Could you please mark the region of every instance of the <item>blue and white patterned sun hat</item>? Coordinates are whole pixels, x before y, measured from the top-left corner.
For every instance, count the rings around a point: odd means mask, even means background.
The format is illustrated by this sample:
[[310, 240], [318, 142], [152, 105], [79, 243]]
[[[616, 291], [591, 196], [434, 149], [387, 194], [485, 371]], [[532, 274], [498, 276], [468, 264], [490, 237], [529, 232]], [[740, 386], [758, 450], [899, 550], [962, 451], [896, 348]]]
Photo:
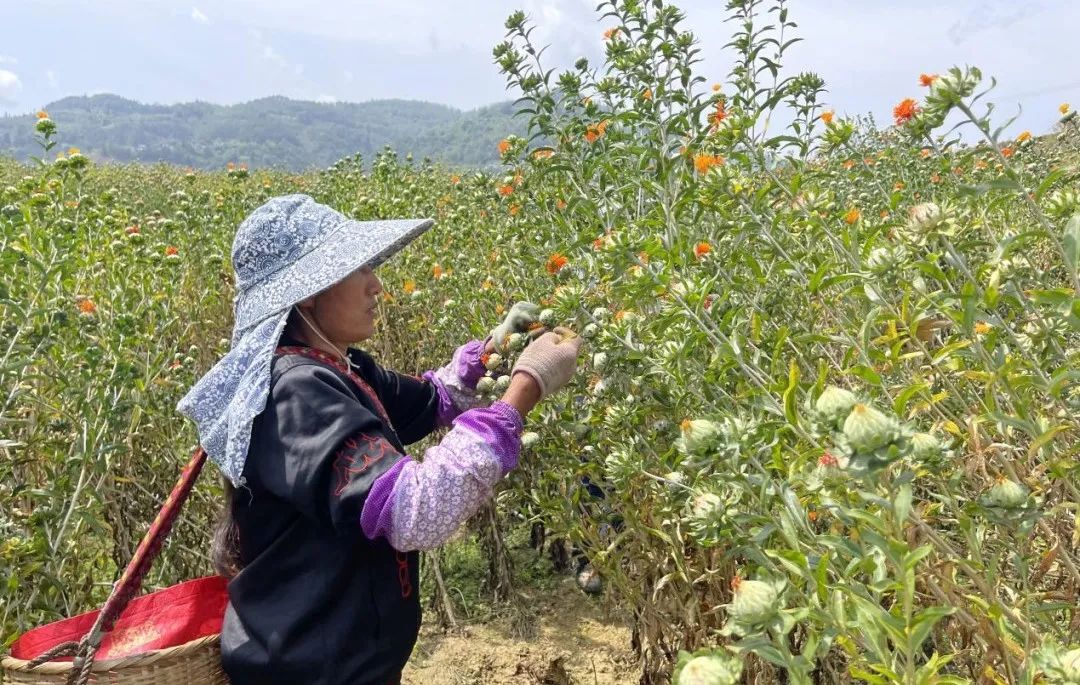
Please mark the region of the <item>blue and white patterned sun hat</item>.
[[292, 306], [333, 286], [361, 267], [379, 265], [433, 225], [430, 219], [355, 221], [303, 194], [274, 197], [252, 212], [240, 225], [234, 240], [232, 258], [237, 280], [234, 304], [234, 326], [231, 349], [181, 400], [176, 409], [196, 422], [201, 445], [234, 485], [243, 485], [242, 473], [250, 441], [251, 424], [264, 408], [269, 390], [271, 360]]

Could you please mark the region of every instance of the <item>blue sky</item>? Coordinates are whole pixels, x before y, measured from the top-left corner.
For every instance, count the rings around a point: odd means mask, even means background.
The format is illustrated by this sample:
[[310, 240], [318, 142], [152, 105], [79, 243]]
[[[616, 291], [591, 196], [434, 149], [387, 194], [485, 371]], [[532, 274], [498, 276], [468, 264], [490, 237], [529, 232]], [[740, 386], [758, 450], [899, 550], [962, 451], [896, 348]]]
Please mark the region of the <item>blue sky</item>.
[[[595, 12], [596, 0], [489, 0], [466, 2], [419, 0], [34, 0], [0, 0], [0, 113], [28, 113], [62, 96], [108, 92], [147, 102], [169, 103], [196, 99], [227, 104], [275, 94], [301, 99], [357, 101], [389, 97], [430, 100], [468, 109], [508, 98], [504, 81], [491, 61], [491, 47], [503, 38], [503, 19], [514, 9], [523, 9], [536, 21], [539, 41], [550, 43], [553, 66], [566, 66], [579, 56], [600, 56], [604, 24]], [[1013, 130], [1049, 131], [1062, 101], [1080, 107], [1080, 78], [1075, 33], [1080, 24], [1080, 2], [1069, 0], [791, 0], [791, 13], [805, 41], [792, 49], [787, 67], [792, 72], [811, 70], [826, 78], [829, 103], [840, 113], [873, 113], [879, 122], [889, 122], [892, 105], [905, 97], [923, 94], [917, 83], [919, 73], [943, 71], [955, 64], [973, 64], [999, 79], [994, 99], [1001, 120], [1024, 107]], [[723, 0], [683, 0], [679, 5], [702, 45], [705, 60], [700, 72], [711, 81], [725, 80], [732, 58], [721, 48], [730, 35]]]

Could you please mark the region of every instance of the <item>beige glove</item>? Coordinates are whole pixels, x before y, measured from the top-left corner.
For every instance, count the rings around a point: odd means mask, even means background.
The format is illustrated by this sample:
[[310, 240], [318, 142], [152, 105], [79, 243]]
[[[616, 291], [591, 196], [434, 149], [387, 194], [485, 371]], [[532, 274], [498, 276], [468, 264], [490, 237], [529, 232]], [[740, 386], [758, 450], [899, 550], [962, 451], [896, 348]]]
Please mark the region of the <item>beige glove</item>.
[[528, 345], [519, 357], [511, 373], [526, 373], [538, 383], [541, 393], [541, 399], [558, 391], [570, 381], [574, 374], [577, 364], [577, 357], [583, 340], [567, 328], [560, 327], [541, 336]]

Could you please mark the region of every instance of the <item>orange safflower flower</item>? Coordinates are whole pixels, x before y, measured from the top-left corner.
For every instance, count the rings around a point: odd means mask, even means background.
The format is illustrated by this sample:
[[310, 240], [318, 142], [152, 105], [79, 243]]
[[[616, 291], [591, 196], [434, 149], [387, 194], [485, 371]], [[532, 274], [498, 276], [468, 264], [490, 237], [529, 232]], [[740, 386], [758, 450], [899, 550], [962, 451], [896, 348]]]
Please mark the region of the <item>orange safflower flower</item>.
[[136, 235], [140, 233], [140, 229], [138, 225], [133, 224], [125, 228], [125, 233], [128, 235]]
[[921, 86], [925, 87], [929, 87], [940, 77], [936, 74], [924, 74], [926, 73], [920, 75], [919, 80]]
[[820, 117], [823, 122], [827, 125], [832, 124], [834, 117], [834, 111], [830, 110], [822, 113]]
[[522, 172], [516, 172], [513, 178], [513, 186], [519, 186], [523, 183], [524, 179]]
[[229, 171], [233, 171], [236, 167], [235, 163], [229, 161], [226, 165], [226, 169]]
[[1018, 135], [1017, 140], [1018, 143], [1022, 143], [1027, 141], [1031, 139], [1032, 135], [1030, 132], [1025, 130]]
[[986, 334], [992, 329], [991, 325], [984, 321], [980, 321], [975, 324], [974, 329], [975, 333], [980, 334]]
[[171, 256], [178, 255], [179, 251], [177, 247], [171, 245], [166, 247], [165, 252], [164, 251], [165, 256]]
[[504, 155], [510, 150], [511, 144], [508, 139], [502, 139], [498, 144], [498, 150], [500, 155]]
[[45, 110], [41, 110], [37, 112], [36, 116], [38, 120], [50, 118], [48, 114]]
[[416, 290], [416, 285], [414, 281], [410, 280], [406, 280], [403, 284], [402, 289], [405, 294], [411, 294]]
[[887, 210], [881, 210], [879, 213], [880, 218], [884, 219], [889, 217], [889, 213]]
[[84, 315], [93, 315], [97, 310], [95, 303], [89, 298], [84, 298], [78, 301], [77, 306], [80, 313]]
[[592, 245], [594, 250], [599, 250], [603, 248], [604, 244], [604, 240], [602, 237], [594, 240]]
[[568, 264], [568, 259], [560, 253], [556, 252], [549, 257], [545, 265], [546, 271], [550, 274], [555, 275]]
[[513, 186], [509, 184], [504, 184], [498, 187], [498, 193], [503, 196], [508, 196], [512, 194], [514, 190]]
[[935, 173], [930, 176], [930, 181], [935, 184], [940, 183], [941, 179], [940, 175], [936, 173]]
[[817, 521], [818, 517], [818, 512], [813, 510], [807, 511], [807, 516], [808, 520], [812, 523]]
[[641, 96], [643, 100], [650, 101], [653, 99], [653, 94], [651, 88], [647, 88], [643, 91]]
[[557, 209], [561, 210], [566, 208], [567, 207], [567, 203], [563, 200], [561, 199], [557, 199], [555, 205]]
[[596, 128], [600, 135], [604, 135], [609, 122], [608, 120], [602, 120], [597, 124]]
[[712, 247], [710, 243], [703, 241], [697, 243], [694, 248], [694, 253], [696, 258], [701, 259], [706, 255], [712, 252]]
[[637, 256], [639, 261], [644, 264], [649, 262], [650, 257], [648, 253], [644, 251], [640, 251]]
[[895, 119], [897, 125], [902, 125], [914, 117], [918, 113], [919, 108], [915, 100], [911, 98], [906, 98], [895, 107], [893, 112]]
[[726, 108], [723, 99], [722, 101], [717, 102], [715, 111], [709, 115], [708, 120], [714, 129], [719, 126], [719, 124], [727, 118]]
[[459, 184], [461, 182], [461, 178], [460, 175], [454, 174], [450, 176], [450, 182], [455, 185]]
[[1010, 145], [1001, 149], [1002, 156], [1007, 158], [1012, 156], [1015, 151]]
[[849, 170], [853, 168], [855, 164], [854, 160], [848, 159], [843, 162], [843, 167], [847, 170]]
[[538, 149], [533, 153], [534, 159], [546, 159], [551, 157], [555, 154], [553, 149]]
[[498, 304], [495, 309], [497, 315], [500, 315], [504, 313], [506, 309], [505, 305], [501, 304]]
[[924, 148], [920, 150], [920, 156], [924, 159], [928, 158], [931, 156], [932, 152], [929, 148]]
[[1059, 107], [1059, 112], [1063, 115], [1067, 114], [1070, 110], [1070, 106], [1069, 103], [1062, 103]]
[[491, 289], [494, 285], [493, 280], [489, 277], [482, 283], [481, 288], [485, 290]]
[[860, 219], [861, 213], [858, 209], [853, 207], [846, 212], [843, 218], [844, 222], [850, 225], [855, 223]]
[[726, 160], [721, 156], [701, 153], [694, 156], [694, 164], [695, 168], [699, 174], [706, 174], [712, 167], [723, 165]]
[[618, 34], [620, 30], [618, 27], [614, 27], [608, 29], [603, 32], [603, 36], [605, 40], [610, 40], [614, 38]]
[[866, 165], [871, 166], [875, 164], [877, 162], [871, 157], [865, 157], [863, 161]]
[[432, 274], [434, 278], [439, 279], [443, 277], [444, 271], [439, 264], [435, 264], [432, 268]]
[[713, 84], [712, 88], [713, 92], [719, 92], [722, 88], [721, 84], [717, 83]]
[[979, 159], [974, 164], [974, 168], [977, 170], [981, 170], [986, 169], [988, 165], [986, 161]]
[[514, 204], [509, 206], [509, 212], [511, 216], [516, 216], [520, 212], [521, 206], [518, 204]]
[[595, 127], [589, 126], [585, 134], [585, 138], [589, 144], [595, 143], [595, 142], [600, 136]]
[[630, 312], [627, 310], [618, 310], [614, 315], [614, 320], [618, 322], [623, 320]]
[[904, 189], [905, 185], [903, 182], [899, 181], [894, 184], [893, 190], [894, 188], [894, 191], [899, 191], [903, 189]]
[[67, 153], [69, 156], [73, 155], [80, 154], [80, 149], [76, 147], [70, 147]]

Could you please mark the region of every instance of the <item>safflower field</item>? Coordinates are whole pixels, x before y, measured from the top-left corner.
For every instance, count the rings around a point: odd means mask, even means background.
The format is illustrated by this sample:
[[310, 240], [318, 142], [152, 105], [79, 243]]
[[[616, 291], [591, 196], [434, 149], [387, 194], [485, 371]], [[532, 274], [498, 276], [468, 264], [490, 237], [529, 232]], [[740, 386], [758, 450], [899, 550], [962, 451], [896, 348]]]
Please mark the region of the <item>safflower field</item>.
[[[531, 129], [529, 139], [509, 137], [498, 146], [504, 168], [495, 173], [448, 169], [386, 151], [371, 161], [350, 155], [326, 170], [291, 175], [235, 166], [214, 174], [163, 166], [108, 166], [53, 143], [62, 123], [41, 112], [34, 131], [44, 152], [33, 164], [0, 161], [0, 451], [0, 636], [5, 644], [31, 626], [92, 608], [104, 599], [194, 445], [194, 431], [173, 409], [188, 387], [228, 348], [232, 299], [230, 248], [235, 228], [248, 212], [273, 195], [302, 191], [358, 219], [431, 215], [438, 226], [379, 270], [386, 289], [381, 328], [369, 346], [385, 365], [410, 372], [442, 365], [457, 344], [484, 335], [502, 309], [521, 298], [541, 303], [550, 322], [569, 325], [588, 339], [581, 370], [570, 389], [544, 402], [527, 421], [525, 458], [475, 525], [487, 541], [492, 592], [514, 604], [501, 542], [509, 526], [532, 525], [589, 550], [628, 626], [642, 683], [1080, 683], [1080, 442], [1080, 122], [1068, 104], [1045, 114], [1047, 134], [1011, 133], [993, 108], [993, 79], [971, 66], [926, 65], [883, 127], [832, 112], [823, 80], [811, 72], [785, 77], [782, 66], [796, 31], [787, 0], [731, 0], [731, 45], [738, 57], [727, 79], [715, 84], [697, 72], [697, 40], [681, 28], [682, 13], [664, 1], [616, 0], [599, 6], [606, 61], [551, 72], [522, 12], [511, 16], [493, 56]], [[221, 496], [216, 476], [203, 478], [150, 581], [155, 588], [209, 572], [208, 541]], [[580, 485], [583, 477], [605, 489], [600, 500]]]

